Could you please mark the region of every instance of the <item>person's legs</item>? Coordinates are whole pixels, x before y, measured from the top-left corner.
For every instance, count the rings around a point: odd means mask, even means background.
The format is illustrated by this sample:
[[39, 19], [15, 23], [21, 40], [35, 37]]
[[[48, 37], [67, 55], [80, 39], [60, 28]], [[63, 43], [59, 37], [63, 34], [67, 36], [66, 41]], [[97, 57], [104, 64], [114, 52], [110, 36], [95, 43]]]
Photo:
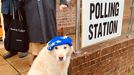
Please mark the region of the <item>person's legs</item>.
[[[4, 25], [5, 37], [6, 35], [6, 34], [8, 31], [12, 18], [13, 17], [9, 14], [3, 14], [3, 19]], [[2, 56], [4, 57], [2, 58], [6, 58], [4, 59], [9, 58], [17, 54], [17, 52], [13, 52], [9, 50], [7, 50], [8, 52]], [[19, 58], [22, 58], [28, 55], [28, 54], [27, 50], [26, 52], [18, 52]]]
[[30, 46], [32, 47], [30, 47], [32, 55], [34, 56], [32, 56], [31, 65], [32, 63], [37, 56], [41, 50], [45, 45], [46, 44], [36, 43], [30, 43]]
[[4, 26], [5, 36], [9, 28], [12, 17], [10, 14], [3, 14], [3, 18]]
[[22, 58], [27, 56], [28, 54], [28, 52], [18, 52], [19, 58]]
[[32, 54], [34, 55], [38, 55], [41, 50], [45, 45], [46, 44], [36, 43], [31, 43], [31, 48], [32, 46], [31, 50], [32, 48]]
[[[7, 32], [9, 28], [9, 27], [12, 17], [10, 14], [3, 14], [3, 19], [4, 25], [5, 37]], [[7, 53], [3, 55], [3, 57], [4, 59], [9, 58], [17, 54], [17, 52], [8, 51]]]
[[9, 51], [3, 55], [3, 58], [6, 59], [11, 57], [17, 54], [17, 52], [11, 52]]

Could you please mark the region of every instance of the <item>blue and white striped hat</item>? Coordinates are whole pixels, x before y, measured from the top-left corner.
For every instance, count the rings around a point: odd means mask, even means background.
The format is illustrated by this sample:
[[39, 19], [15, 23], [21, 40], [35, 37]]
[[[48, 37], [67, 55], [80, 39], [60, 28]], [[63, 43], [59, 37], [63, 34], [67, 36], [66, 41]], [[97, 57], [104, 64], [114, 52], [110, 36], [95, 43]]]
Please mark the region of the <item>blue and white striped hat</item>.
[[55, 46], [63, 45], [64, 44], [69, 44], [67, 45], [72, 46], [72, 39], [68, 36], [57, 36], [55, 37], [51, 40], [48, 42], [48, 50], [51, 51], [52, 51]]

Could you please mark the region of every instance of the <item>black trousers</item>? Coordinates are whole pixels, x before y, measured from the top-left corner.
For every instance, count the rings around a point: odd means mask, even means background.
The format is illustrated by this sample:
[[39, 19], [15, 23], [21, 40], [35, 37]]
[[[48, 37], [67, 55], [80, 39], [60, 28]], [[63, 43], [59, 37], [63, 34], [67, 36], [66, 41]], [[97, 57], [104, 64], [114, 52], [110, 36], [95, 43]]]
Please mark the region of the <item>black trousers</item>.
[[3, 14], [3, 16], [4, 28], [5, 34], [6, 34], [9, 28], [9, 27], [12, 17], [10, 14]]
[[[4, 26], [5, 36], [6, 38], [6, 34], [9, 28], [12, 17], [10, 14], [3, 14], [3, 18]], [[9, 51], [8, 49], [7, 51]], [[12, 52], [11, 50], [10, 52]]]

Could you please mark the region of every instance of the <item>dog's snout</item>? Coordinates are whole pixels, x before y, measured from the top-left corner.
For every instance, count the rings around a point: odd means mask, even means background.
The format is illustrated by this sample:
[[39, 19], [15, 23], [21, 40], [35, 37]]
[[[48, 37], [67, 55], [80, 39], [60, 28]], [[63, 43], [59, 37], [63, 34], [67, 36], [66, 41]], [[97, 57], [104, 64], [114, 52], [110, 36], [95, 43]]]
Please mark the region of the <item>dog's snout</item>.
[[64, 57], [64, 54], [63, 56], [62, 54], [58, 56], [59, 60], [62, 61], [63, 61]]
[[60, 59], [59, 60], [63, 61], [61, 60], [63, 60], [63, 56], [62, 56], [58, 58]]

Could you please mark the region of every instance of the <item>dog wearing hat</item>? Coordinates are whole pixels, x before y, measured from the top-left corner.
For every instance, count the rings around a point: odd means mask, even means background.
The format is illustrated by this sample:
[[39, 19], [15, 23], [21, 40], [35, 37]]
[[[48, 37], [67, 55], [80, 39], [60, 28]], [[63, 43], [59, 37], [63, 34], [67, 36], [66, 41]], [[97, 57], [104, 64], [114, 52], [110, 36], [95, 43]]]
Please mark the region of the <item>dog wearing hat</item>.
[[74, 50], [72, 44], [72, 39], [70, 37], [66, 36], [58, 36], [56, 37], [55, 37], [47, 43], [47, 45], [42, 49], [37, 57], [34, 61], [28, 73], [28, 75], [67, 75], [67, 73], [70, 61], [71, 55], [72, 54]]

